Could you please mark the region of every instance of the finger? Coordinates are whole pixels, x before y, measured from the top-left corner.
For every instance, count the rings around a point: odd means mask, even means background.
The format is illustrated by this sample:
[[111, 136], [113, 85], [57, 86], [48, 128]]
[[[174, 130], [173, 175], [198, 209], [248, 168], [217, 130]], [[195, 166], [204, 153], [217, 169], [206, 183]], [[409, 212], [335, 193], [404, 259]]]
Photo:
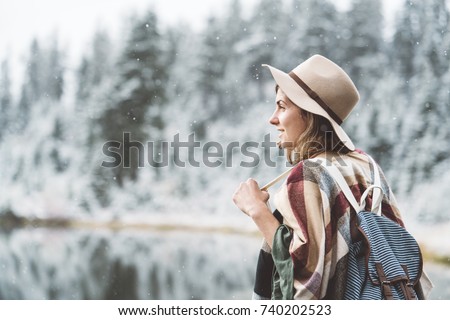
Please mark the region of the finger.
[[249, 178], [248, 180], [247, 178], [247, 184], [252, 187], [255, 188], [253, 187], [257, 187], [259, 190], [258, 183], [253, 178]]

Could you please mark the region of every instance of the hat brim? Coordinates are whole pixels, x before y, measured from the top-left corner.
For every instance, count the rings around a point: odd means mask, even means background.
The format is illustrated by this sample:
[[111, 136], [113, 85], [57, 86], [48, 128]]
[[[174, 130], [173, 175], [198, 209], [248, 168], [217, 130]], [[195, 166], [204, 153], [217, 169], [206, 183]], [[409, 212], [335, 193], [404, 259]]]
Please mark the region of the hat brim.
[[263, 64], [264, 67], [268, 67], [275, 81], [291, 101], [299, 107], [307, 111], [321, 116], [329, 120], [334, 130], [343, 144], [351, 151], [355, 150], [355, 146], [349, 137], [338, 123], [314, 100], [286, 73], [276, 68], [266, 64]]

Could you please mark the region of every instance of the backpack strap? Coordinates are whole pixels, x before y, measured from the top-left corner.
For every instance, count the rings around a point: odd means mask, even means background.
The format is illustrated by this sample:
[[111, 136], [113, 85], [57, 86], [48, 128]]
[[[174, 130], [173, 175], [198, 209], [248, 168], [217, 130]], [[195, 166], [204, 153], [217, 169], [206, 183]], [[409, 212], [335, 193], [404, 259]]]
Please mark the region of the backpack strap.
[[356, 212], [360, 212], [360, 206], [357, 201], [352, 192], [345, 179], [336, 166], [335, 166], [330, 162], [327, 163], [327, 160], [322, 158], [314, 158], [308, 160], [319, 164], [333, 177], [335, 181], [339, 186], [345, 196]]
[[373, 185], [376, 187], [373, 191], [373, 193], [372, 212], [376, 212], [380, 217], [381, 213], [381, 204], [383, 197], [382, 193], [380, 173], [377, 165], [373, 158], [371, 156], [367, 155], [372, 165], [374, 173], [374, 181]]
[[374, 181], [373, 185], [369, 186], [362, 195], [359, 204], [354, 196], [344, 177], [337, 167], [330, 162], [323, 158], [317, 158], [309, 159], [309, 161], [320, 164], [331, 175], [342, 191], [349, 202], [355, 210], [355, 212], [359, 212], [365, 210], [365, 200], [369, 193], [373, 190], [372, 209], [370, 210], [380, 216], [381, 214], [381, 203], [383, 198], [381, 184], [381, 180], [379, 171], [377, 166], [374, 160], [369, 156], [368, 156], [373, 168], [374, 172]]
[[[371, 211], [375, 213], [379, 216], [381, 216], [381, 204], [383, 197], [379, 195], [381, 195], [380, 190], [382, 191], [381, 187], [377, 185], [370, 185], [365, 191], [362, 195], [361, 197], [360, 206], [360, 211], [363, 211], [365, 208], [366, 201], [365, 201], [369, 193], [373, 190], [372, 208]], [[377, 194], [374, 192], [377, 191]]]

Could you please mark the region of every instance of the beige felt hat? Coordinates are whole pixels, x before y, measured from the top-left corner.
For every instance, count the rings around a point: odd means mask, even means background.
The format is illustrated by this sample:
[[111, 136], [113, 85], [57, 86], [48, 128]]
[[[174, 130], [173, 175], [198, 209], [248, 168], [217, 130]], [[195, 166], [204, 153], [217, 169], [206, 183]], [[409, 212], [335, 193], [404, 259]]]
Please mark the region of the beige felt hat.
[[320, 115], [329, 120], [338, 136], [348, 149], [353, 150], [355, 149], [354, 145], [341, 126], [343, 122], [348, 116], [356, 105], [359, 100], [359, 93], [353, 82], [344, 70], [332, 61], [320, 55], [314, 55], [299, 65], [290, 72], [286, 73], [274, 67], [264, 64], [270, 70], [275, 81], [281, 89], [292, 102], [301, 108], [312, 113]]

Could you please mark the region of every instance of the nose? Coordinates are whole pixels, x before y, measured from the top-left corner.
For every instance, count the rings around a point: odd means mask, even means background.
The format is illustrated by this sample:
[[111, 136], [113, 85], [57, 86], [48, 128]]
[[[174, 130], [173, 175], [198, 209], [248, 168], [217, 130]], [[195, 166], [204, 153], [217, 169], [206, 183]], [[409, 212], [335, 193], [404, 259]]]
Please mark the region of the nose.
[[275, 125], [279, 124], [279, 120], [277, 116], [276, 111], [271, 115], [271, 117], [269, 119], [269, 123], [273, 125]]

